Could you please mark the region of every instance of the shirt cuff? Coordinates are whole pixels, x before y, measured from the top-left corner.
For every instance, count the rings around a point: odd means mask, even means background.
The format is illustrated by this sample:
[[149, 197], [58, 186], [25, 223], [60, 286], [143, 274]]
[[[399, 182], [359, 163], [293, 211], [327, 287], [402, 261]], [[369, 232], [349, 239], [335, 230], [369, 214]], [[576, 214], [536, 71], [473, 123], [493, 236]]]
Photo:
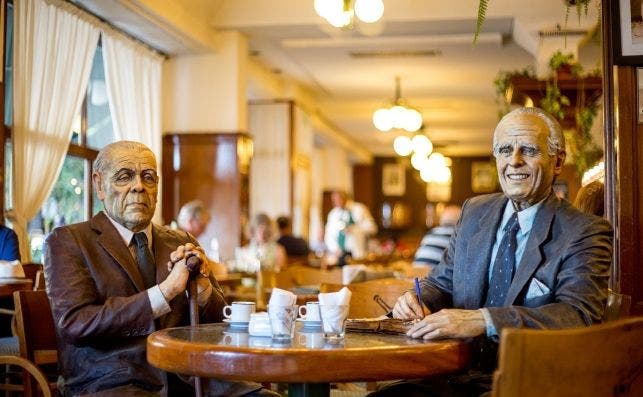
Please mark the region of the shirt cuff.
[[482, 308], [478, 310], [480, 310], [484, 318], [486, 327], [486, 333], [487, 337], [498, 337], [498, 334], [496, 329], [493, 323], [489, 310], [485, 308]]
[[203, 307], [208, 301], [213, 291], [213, 287], [209, 279], [202, 277], [197, 277], [197, 302], [200, 307]]
[[171, 308], [165, 298], [160, 289], [158, 285], [152, 287], [147, 290], [154, 318], [158, 318], [161, 316], [170, 312]]

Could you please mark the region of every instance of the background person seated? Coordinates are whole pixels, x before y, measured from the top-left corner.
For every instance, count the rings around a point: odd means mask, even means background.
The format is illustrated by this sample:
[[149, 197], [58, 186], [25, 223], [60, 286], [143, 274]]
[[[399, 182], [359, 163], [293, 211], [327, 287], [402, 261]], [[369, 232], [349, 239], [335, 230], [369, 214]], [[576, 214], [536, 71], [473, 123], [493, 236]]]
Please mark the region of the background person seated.
[[252, 220], [249, 227], [250, 241], [246, 246], [235, 249], [236, 269], [234, 270], [255, 273], [262, 270], [278, 272], [286, 267], [286, 253], [285, 249], [274, 241], [273, 236], [273, 225], [269, 216], [263, 213], [258, 213]]
[[587, 213], [603, 217], [604, 215], [604, 183], [598, 180], [590, 183], [580, 188], [573, 205], [580, 210]]
[[445, 207], [440, 217], [440, 221], [439, 225], [430, 229], [423, 238], [415, 254], [413, 265], [426, 265], [432, 267], [437, 265], [440, 261], [445, 250], [448, 246], [450, 238], [454, 231], [457, 222], [460, 216], [461, 210], [460, 206], [454, 205], [450, 205]]
[[298, 237], [292, 235], [292, 227], [290, 218], [285, 216], [281, 216], [277, 218], [277, 223], [279, 235], [277, 242], [279, 244], [284, 248], [289, 260], [301, 258], [305, 260], [309, 252], [308, 244], [305, 239]]
[[209, 242], [203, 240], [203, 234], [207, 227], [211, 219], [210, 213], [201, 200], [192, 200], [182, 206], [177, 217], [177, 224], [180, 229], [193, 235], [205, 250], [206, 255], [210, 261], [212, 269], [215, 275], [223, 275], [227, 274], [227, 268], [222, 264], [218, 263], [220, 259], [219, 257], [218, 242], [216, 238], [212, 238]]

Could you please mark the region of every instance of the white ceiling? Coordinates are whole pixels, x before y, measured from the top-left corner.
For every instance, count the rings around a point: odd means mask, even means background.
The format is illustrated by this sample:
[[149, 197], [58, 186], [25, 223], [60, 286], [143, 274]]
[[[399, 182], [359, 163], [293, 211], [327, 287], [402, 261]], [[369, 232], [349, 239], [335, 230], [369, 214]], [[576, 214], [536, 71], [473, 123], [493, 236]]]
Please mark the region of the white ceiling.
[[[252, 58], [278, 73], [281, 77], [291, 79], [306, 89], [315, 100], [316, 111], [331, 124], [376, 155], [391, 155], [395, 132], [379, 133], [371, 123], [372, 112], [394, 97], [394, 76], [401, 76], [402, 95], [412, 105], [422, 110], [427, 134], [446, 155], [485, 155], [490, 153], [491, 135], [497, 121], [497, 107], [492, 83], [499, 69], [512, 70], [535, 64], [539, 70], [554, 50], [565, 46], [564, 38], [541, 38], [537, 32], [565, 25], [566, 8], [563, 0], [489, 0], [488, 16], [479, 44], [472, 45], [478, 0], [384, 0], [385, 9], [382, 21], [375, 26], [360, 26], [344, 31], [332, 27], [315, 14], [312, 0], [176, 0], [173, 7], [196, 21], [201, 21], [214, 31], [233, 29], [243, 32], [248, 37]], [[203, 45], [191, 42], [178, 31], [157, 28], [148, 13], [153, 0], [73, 0], [132, 34], [170, 54], [179, 54], [203, 51]], [[597, 22], [596, 1], [588, 15], [578, 18], [572, 9], [567, 26], [571, 29], [588, 29]], [[566, 52], [576, 52], [577, 37], [568, 36]], [[371, 53], [370, 57], [354, 57], [351, 53]], [[250, 87], [250, 96], [260, 95]], [[388, 56], [371, 56], [385, 52]]]

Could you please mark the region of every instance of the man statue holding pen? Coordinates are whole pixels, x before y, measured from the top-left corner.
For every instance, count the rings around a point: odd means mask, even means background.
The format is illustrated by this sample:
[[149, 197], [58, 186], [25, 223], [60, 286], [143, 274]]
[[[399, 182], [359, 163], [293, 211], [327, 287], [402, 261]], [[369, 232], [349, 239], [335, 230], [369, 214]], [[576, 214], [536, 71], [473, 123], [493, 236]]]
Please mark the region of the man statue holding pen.
[[480, 346], [475, 362], [467, 373], [416, 382], [398, 382], [375, 392], [374, 396], [424, 395], [437, 396], [469, 396], [482, 394], [490, 390], [499, 337], [504, 328], [519, 327], [542, 329], [587, 326], [601, 322], [606, 302], [612, 251], [612, 229], [604, 219], [579, 212], [568, 202], [557, 197], [552, 191], [552, 184], [561, 171], [566, 156], [564, 138], [560, 125], [552, 116], [537, 108], [519, 108], [506, 115], [496, 127], [493, 139], [493, 150], [503, 194], [492, 194], [475, 197], [465, 202], [459, 222], [441, 261], [428, 277], [418, 281], [421, 301], [430, 311], [425, 317], [415, 291], [408, 291], [398, 299], [393, 310], [394, 317], [403, 319], [422, 318], [406, 333], [409, 337], [427, 340], [445, 338], [473, 338]]

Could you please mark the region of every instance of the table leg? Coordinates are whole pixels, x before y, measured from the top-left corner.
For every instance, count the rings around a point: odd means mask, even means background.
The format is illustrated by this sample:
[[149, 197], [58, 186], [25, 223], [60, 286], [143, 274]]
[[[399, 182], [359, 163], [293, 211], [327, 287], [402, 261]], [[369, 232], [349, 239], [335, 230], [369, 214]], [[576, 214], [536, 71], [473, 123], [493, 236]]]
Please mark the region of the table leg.
[[330, 383], [290, 383], [288, 386], [288, 397], [326, 397], [330, 396]]

